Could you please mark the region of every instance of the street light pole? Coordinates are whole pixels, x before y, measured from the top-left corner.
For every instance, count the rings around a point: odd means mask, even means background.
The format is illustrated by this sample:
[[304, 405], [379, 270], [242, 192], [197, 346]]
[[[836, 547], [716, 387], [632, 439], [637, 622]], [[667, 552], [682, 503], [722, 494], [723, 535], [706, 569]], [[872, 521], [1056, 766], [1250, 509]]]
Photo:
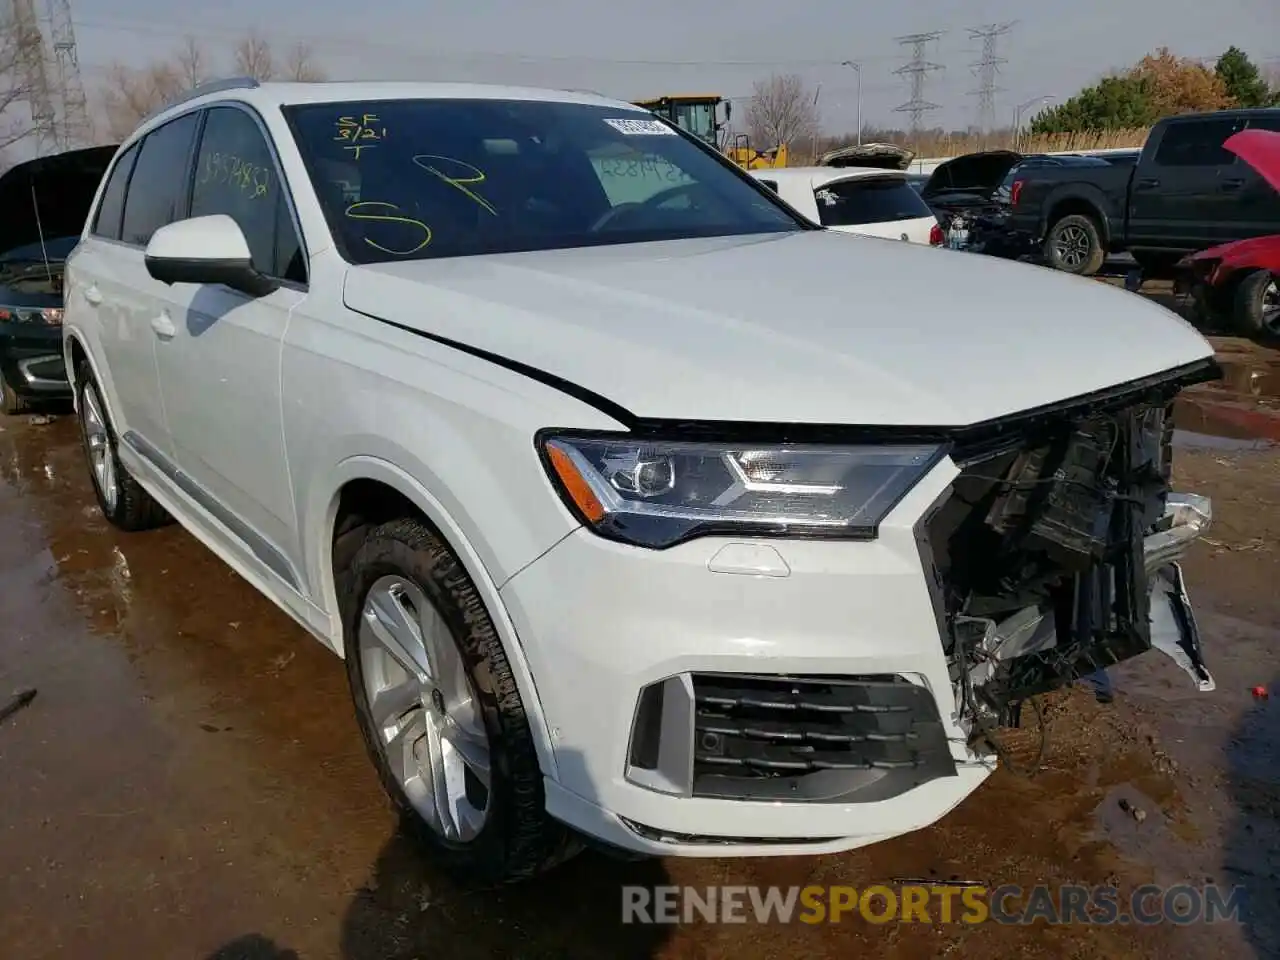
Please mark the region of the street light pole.
[[855, 71], [857, 75], [857, 98], [856, 117], [857, 129], [856, 133], [858, 146], [862, 146], [862, 96], [861, 63], [850, 61], [843, 61], [842, 65], [849, 67]]
[[1055, 97], [1050, 95], [1033, 98], [1016, 106], [1014, 114], [1014, 149], [1017, 150], [1020, 142], [1021, 125], [1021, 121], [1023, 113], [1027, 108], [1056, 99]]

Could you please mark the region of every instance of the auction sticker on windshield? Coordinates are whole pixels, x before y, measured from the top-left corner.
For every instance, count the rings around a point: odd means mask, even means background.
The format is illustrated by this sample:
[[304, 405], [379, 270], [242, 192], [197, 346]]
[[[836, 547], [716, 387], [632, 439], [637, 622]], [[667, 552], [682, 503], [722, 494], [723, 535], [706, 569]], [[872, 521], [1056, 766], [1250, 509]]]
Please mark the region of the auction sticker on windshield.
[[676, 135], [675, 131], [658, 120], [654, 119], [637, 119], [605, 118], [604, 122], [625, 135]]

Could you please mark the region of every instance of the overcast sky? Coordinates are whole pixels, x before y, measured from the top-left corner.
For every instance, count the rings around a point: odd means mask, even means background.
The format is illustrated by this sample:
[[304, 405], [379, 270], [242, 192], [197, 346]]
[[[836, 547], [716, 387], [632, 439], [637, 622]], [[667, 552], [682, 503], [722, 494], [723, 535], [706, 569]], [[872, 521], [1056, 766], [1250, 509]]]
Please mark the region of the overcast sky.
[[907, 33], [947, 31], [928, 51], [928, 58], [946, 68], [930, 75], [924, 94], [941, 107], [926, 122], [957, 128], [976, 121], [975, 77], [970, 65], [981, 56], [981, 44], [969, 37], [969, 28], [1017, 20], [997, 52], [1004, 58], [997, 101], [997, 120], [1008, 124], [1016, 103], [1047, 95], [1064, 98], [1111, 69], [1129, 64], [1162, 44], [1185, 56], [1212, 58], [1234, 42], [1260, 62], [1280, 57], [1280, 0], [1220, 0], [1178, 3], [1167, 0], [876, 0], [869, 2], [842, 0], [648, 0], [637, 2], [565, 0], [364, 0], [221, 0], [220, 4], [196, 5], [163, 0], [72, 0], [87, 88], [101, 82], [105, 65], [116, 59], [139, 65], [181, 43], [184, 34], [200, 35], [224, 55], [237, 35], [255, 27], [283, 47], [304, 39], [333, 78], [452, 79], [584, 88], [629, 100], [671, 92], [714, 92], [745, 99], [755, 81], [775, 72], [797, 72], [817, 89], [825, 127], [844, 131], [854, 128], [856, 75], [840, 61], [861, 60], [865, 121], [906, 125], [892, 109], [909, 98], [908, 81], [891, 73], [908, 58], [894, 38]]

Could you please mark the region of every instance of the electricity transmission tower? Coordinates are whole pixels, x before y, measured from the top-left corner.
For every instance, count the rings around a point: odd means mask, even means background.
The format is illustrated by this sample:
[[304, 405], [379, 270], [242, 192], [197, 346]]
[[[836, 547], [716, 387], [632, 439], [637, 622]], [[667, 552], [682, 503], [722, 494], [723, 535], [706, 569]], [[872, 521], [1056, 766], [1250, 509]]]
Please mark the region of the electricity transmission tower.
[[48, 0], [50, 26], [58, 100], [61, 111], [57, 140], [62, 150], [87, 145], [93, 140], [93, 128], [88, 111], [86, 94], [79, 64], [70, 0]]
[[37, 156], [57, 151], [57, 115], [54, 108], [47, 67], [44, 42], [32, 0], [12, 0], [14, 42], [16, 46], [18, 79], [25, 99], [29, 107]]
[[943, 31], [915, 34], [894, 38], [900, 46], [909, 46], [912, 52], [910, 61], [893, 72], [896, 76], [910, 76], [911, 86], [911, 99], [895, 108], [895, 112], [909, 113], [910, 118], [910, 127], [912, 135], [919, 135], [921, 119], [926, 112], [939, 109], [939, 105], [924, 99], [925, 81], [929, 73], [944, 70], [943, 65], [928, 61], [925, 57], [926, 45], [942, 37]]
[[979, 80], [979, 88], [970, 94], [978, 96], [978, 127], [980, 131], [987, 132], [995, 126], [995, 95], [1001, 88], [997, 87], [996, 81], [1000, 68], [1008, 60], [997, 56], [997, 41], [1011, 31], [1016, 22], [1006, 22], [969, 30], [969, 38], [982, 41], [982, 55], [979, 61], [971, 65]]
[[17, 57], [18, 81], [30, 111], [33, 137], [37, 156], [64, 151], [93, 141], [93, 131], [87, 108], [87, 100], [79, 66], [70, 0], [47, 0], [52, 49], [47, 45], [36, 13], [34, 0], [10, 0]]

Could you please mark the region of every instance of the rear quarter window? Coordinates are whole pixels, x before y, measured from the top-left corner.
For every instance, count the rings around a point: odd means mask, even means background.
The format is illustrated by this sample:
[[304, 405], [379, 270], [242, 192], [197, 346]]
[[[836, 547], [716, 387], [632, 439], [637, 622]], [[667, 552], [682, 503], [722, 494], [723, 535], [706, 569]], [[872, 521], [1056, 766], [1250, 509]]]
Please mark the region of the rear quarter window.
[[814, 189], [815, 199], [821, 224], [825, 226], [849, 226], [917, 219], [934, 216], [932, 211], [918, 193], [902, 178], [871, 177], [830, 183]]

